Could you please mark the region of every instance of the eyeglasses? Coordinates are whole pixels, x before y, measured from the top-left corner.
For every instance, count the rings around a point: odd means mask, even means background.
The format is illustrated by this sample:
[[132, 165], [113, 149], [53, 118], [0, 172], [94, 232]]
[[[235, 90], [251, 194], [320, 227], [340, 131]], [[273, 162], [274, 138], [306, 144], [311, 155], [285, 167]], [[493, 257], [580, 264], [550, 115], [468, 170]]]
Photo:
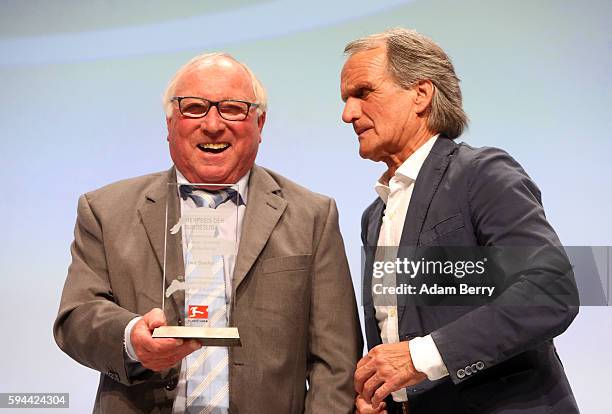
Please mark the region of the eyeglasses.
[[184, 116], [190, 118], [201, 118], [206, 116], [212, 106], [217, 107], [218, 113], [223, 119], [231, 121], [241, 121], [247, 118], [250, 108], [259, 106], [259, 104], [238, 100], [232, 100], [212, 101], [205, 98], [184, 96], [171, 97], [170, 101], [177, 101], [180, 113]]

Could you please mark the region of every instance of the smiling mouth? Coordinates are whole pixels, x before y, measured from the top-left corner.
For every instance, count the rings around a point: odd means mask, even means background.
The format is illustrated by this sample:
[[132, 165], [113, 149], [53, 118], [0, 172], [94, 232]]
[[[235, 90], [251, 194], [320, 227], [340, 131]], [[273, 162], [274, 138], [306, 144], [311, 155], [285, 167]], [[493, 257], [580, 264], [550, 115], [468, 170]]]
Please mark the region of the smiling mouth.
[[228, 143], [204, 143], [202, 144], [198, 144], [197, 147], [202, 151], [208, 153], [218, 154], [224, 151], [230, 147], [231, 145]]

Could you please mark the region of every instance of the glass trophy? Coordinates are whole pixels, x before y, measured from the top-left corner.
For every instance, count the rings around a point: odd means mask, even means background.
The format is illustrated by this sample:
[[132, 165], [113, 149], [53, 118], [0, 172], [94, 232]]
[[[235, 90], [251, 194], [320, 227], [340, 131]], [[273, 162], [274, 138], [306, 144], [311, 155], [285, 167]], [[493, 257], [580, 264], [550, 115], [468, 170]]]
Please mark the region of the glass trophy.
[[180, 326], [165, 326], [156, 328], [153, 333], [153, 338], [171, 338], [196, 339], [206, 346], [240, 346], [240, 339], [237, 327], [229, 327], [230, 302], [225, 299], [231, 296], [231, 277], [228, 264], [235, 261], [237, 251], [238, 207], [241, 201], [237, 185], [199, 183], [186, 185], [169, 182], [166, 212], [165, 225], [162, 308], [168, 320], [168, 315], [179, 314]]

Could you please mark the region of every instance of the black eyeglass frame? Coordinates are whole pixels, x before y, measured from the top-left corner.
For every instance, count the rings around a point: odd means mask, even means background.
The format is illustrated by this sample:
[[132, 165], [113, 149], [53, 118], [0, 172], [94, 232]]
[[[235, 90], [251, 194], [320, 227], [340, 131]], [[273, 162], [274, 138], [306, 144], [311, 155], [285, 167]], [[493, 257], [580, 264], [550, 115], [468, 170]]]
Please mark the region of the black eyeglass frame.
[[[228, 121], [244, 121], [248, 116], [251, 108], [254, 107], [256, 108], [260, 106], [260, 104], [247, 101], [230, 99], [230, 100], [213, 101], [209, 99], [201, 97], [193, 96], [175, 96], [170, 99], [171, 102], [177, 101], [178, 105], [179, 112], [184, 116], [190, 118], [196, 119], [205, 117], [210, 111], [211, 107], [216, 107], [219, 114], [222, 118]], [[248, 105], [247, 110], [242, 119], [229, 119], [225, 117], [219, 109], [219, 104], [223, 103], [226, 102], [237, 102], [242, 103]], [[207, 110], [202, 115], [184, 114], [181, 105], [181, 101], [184, 99], [196, 99], [208, 102], [209, 106]]]

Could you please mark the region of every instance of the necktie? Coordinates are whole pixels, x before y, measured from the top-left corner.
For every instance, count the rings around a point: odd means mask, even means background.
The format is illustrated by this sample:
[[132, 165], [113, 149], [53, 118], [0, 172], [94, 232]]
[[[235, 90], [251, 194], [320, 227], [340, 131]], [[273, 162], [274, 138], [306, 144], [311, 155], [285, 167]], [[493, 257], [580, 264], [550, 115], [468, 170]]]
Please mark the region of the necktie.
[[[213, 414], [227, 413], [229, 405], [229, 379], [228, 356], [227, 348], [221, 347], [204, 347], [186, 357], [186, 413]], [[186, 326], [223, 327], [227, 326], [227, 308], [225, 292], [225, 277], [223, 256], [213, 256], [210, 268], [206, 271], [196, 266], [191, 272], [186, 271], [186, 280], [189, 286], [185, 293]], [[229, 200], [235, 200], [238, 205], [245, 204], [237, 191], [231, 188], [213, 192], [209, 192], [201, 190], [196, 191], [191, 185], [180, 185], [179, 189], [182, 199], [191, 198], [197, 207], [214, 209]], [[188, 247], [192, 244], [187, 236]], [[191, 254], [187, 247], [187, 258]], [[215, 232], [215, 237], [220, 236]]]
[[[239, 193], [233, 188], [227, 188], [215, 191], [197, 190], [192, 185], [179, 185], [179, 191], [183, 200], [190, 198], [192, 199], [197, 207], [206, 207], [215, 209], [220, 205], [229, 200], [235, 201], [238, 206], [245, 204]], [[194, 193], [194, 191], [198, 191], [198, 193]]]

